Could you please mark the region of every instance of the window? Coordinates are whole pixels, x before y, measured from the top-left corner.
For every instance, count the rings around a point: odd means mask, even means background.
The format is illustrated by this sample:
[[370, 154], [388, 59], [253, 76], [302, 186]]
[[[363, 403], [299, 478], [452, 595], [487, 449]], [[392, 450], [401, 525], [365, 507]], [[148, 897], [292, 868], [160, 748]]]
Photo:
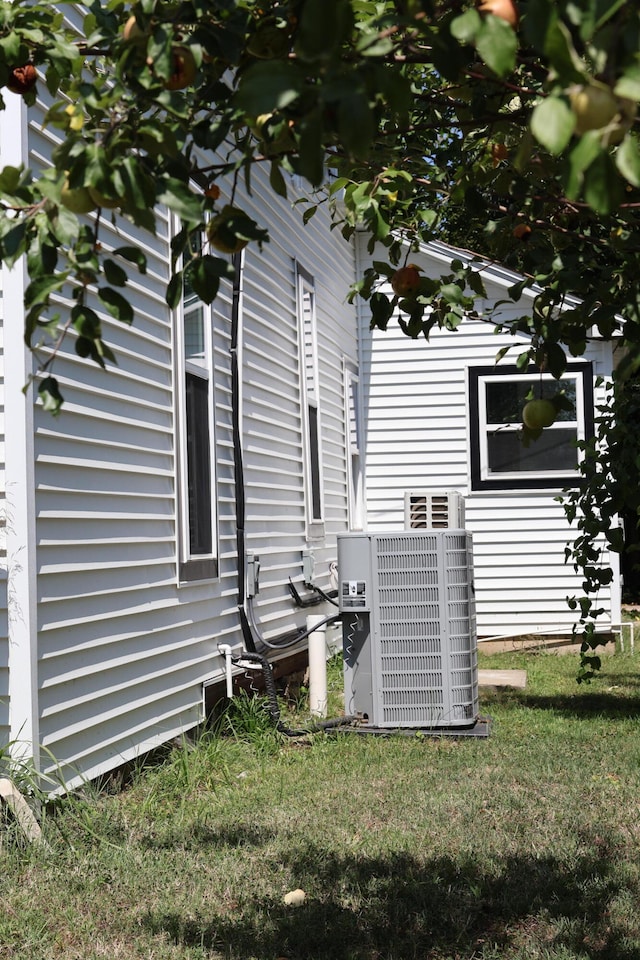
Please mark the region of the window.
[[296, 270], [298, 323], [299, 327], [302, 371], [302, 408], [305, 492], [307, 519], [307, 535], [310, 539], [324, 536], [322, 480], [321, 441], [321, 428], [319, 402], [315, 291], [313, 278], [297, 264]]
[[213, 384], [212, 369], [212, 322], [211, 309], [200, 301], [187, 282], [185, 282], [177, 341], [179, 358], [178, 383], [181, 396], [179, 404], [180, 446], [180, 509], [181, 533], [179, 577], [181, 581], [208, 579], [217, 576], [214, 493]]
[[[473, 490], [558, 488], [575, 483], [580, 455], [576, 442], [593, 435], [593, 378], [591, 364], [570, 364], [560, 383], [550, 375], [535, 371], [519, 372], [516, 367], [482, 367], [469, 369], [470, 449], [471, 484]], [[561, 389], [573, 405], [573, 410], [560, 410], [555, 422], [544, 430], [539, 438], [525, 446], [521, 441], [522, 410], [531, 389], [537, 398], [551, 398]]]
[[363, 474], [362, 423], [360, 397], [360, 383], [353, 367], [345, 362], [345, 409], [348, 504], [349, 528], [356, 530], [363, 529], [363, 489], [364, 483]]

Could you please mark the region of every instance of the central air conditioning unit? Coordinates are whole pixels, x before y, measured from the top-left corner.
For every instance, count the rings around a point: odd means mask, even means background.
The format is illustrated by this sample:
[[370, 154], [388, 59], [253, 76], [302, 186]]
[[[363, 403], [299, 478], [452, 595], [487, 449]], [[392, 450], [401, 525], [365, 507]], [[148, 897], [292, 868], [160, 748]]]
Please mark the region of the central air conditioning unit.
[[356, 533], [339, 535], [337, 545], [340, 609], [343, 627], [345, 711], [375, 728], [419, 728], [428, 729], [473, 726], [478, 718], [478, 673], [471, 535], [464, 530], [424, 531], [407, 530], [395, 533]]
[[459, 492], [447, 490], [427, 490], [423, 491], [409, 491], [405, 493], [405, 525], [407, 529], [463, 529], [465, 525], [465, 500]]

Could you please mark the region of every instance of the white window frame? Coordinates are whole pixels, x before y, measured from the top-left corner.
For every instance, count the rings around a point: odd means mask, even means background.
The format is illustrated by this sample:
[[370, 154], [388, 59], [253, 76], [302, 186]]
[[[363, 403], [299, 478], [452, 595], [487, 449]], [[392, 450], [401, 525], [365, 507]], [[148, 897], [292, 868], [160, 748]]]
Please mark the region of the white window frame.
[[[219, 576], [218, 561], [218, 528], [215, 426], [213, 340], [213, 307], [202, 302], [194, 295], [192, 304], [183, 293], [180, 303], [174, 312], [175, 334], [176, 379], [175, 416], [177, 439], [178, 550], [178, 579], [180, 583], [215, 579]], [[187, 416], [187, 375], [194, 376], [207, 383], [207, 419], [209, 456], [210, 530], [211, 550], [206, 552], [193, 551], [191, 540], [191, 522], [189, 500], [189, 462]], [[200, 357], [188, 357], [185, 330], [185, 319], [191, 307], [202, 312], [203, 351]]]
[[296, 289], [296, 303], [299, 337], [301, 414], [302, 428], [304, 492], [306, 517], [306, 534], [308, 540], [322, 539], [325, 534], [324, 511], [324, 487], [322, 445], [322, 421], [320, 409], [317, 328], [316, 295], [314, 279], [303, 267], [295, 263]]
[[354, 364], [344, 358], [344, 410], [347, 487], [348, 522], [350, 530], [362, 530], [364, 526], [364, 426], [362, 414], [362, 405], [360, 393], [361, 383]]
[[492, 424], [487, 421], [487, 385], [492, 383], [523, 382], [534, 387], [542, 380], [546, 383], [551, 383], [560, 391], [563, 382], [574, 381], [576, 394], [576, 409], [573, 419], [559, 420], [544, 429], [543, 437], [567, 429], [575, 430], [575, 440], [582, 441], [593, 435], [593, 376], [591, 363], [570, 364], [559, 382], [550, 375], [531, 368], [523, 372], [512, 366], [468, 368], [470, 428], [470, 473], [472, 490], [559, 489], [575, 484], [579, 471], [578, 466], [583, 457], [583, 452], [576, 448], [576, 467], [570, 470], [565, 467], [554, 469], [551, 461], [546, 469], [520, 470], [491, 470], [489, 462], [488, 438], [492, 431], [500, 430], [516, 434], [522, 429], [521, 419], [508, 423]]

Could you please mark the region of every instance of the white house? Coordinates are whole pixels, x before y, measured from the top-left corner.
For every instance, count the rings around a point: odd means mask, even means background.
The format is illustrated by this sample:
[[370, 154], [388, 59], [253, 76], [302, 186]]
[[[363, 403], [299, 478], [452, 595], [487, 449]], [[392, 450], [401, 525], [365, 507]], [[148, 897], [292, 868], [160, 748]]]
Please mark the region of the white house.
[[[360, 311], [361, 384], [366, 432], [367, 523], [370, 529], [388, 529], [428, 523], [463, 525], [473, 534], [478, 638], [503, 638], [533, 634], [569, 635], [577, 615], [566, 604], [566, 596], [580, 596], [582, 579], [565, 560], [564, 549], [573, 536], [557, 497], [564, 488], [575, 486], [578, 473], [575, 443], [593, 430], [594, 407], [602, 397], [596, 378], [612, 374], [612, 343], [592, 341], [583, 360], [570, 364], [561, 386], [575, 399], [575, 414], [565, 413], [526, 450], [518, 438], [522, 407], [530, 386], [540, 389], [541, 375], [516, 371], [515, 359], [526, 347], [526, 339], [497, 332], [495, 323], [466, 319], [455, 332], [433, 331], [429, 341], [407, 339], [392, 318], [386, 332], [369, 330], [370, 313], [365, 303]], [[446, 273], [453, 257], [468, 261], [469, 255], [435, 242], [409, 258], [429, 277]], [[617, 553], [607, 556], [616, 573], [612, 586], [603, 589], [598, 601], [606, 610], [597, 627], [605, 631], [620, 621], [620, 582]], [[498, 266], [488, 265], [482, 271], [489, 305], [507, 298], [506, 289], [521, 278]], [[516, 306], [501, 308], [501, 321], [527, 314], [527, 292]], [[384, 259], [383, 251], [367, 254], [362, 243], [358, 262], [362, 271], [372, 259]], [[511, 343], [513, 350], [496, 365], [497, 352]], [[547, 376], [544, 389], [554, 393], [558, 386]], [[412, 516], [406, 502], [414, 504]]]
[[[66, 783], [101, 774], [202, 721], [204, 688], [223, 676], [222, 643], [238, 654], [246, 644], [239, 618], [248, 573], [253, 593], [259, 567], [259, 593], [253, 603], [260, 637], [273, 644], [304, 629], [307, 611], [295, 606], [288, 581], [308, 595], [302, 576], [329, 590], [329, 564], [336, 559], [336, 534], [352, 527], [362, 489], [354, 429], [357, 370], [357, 323], [344, 296], [355, 274], [355, 249], [329, 228], [321, 210], [306, 229], [287, 201], [274, 197], [263, 174], [255, 172], [252, 198], [236, 197], [271, 234], [262, 251], [249, 247], [210, 309], [187, 296], [174, 313], [164, 301], [174, 223], [168, 211], [161, 213], [157, 236], [147, 236], [120, 216], [100, 227], [103, 249], [140, 241], [148, 259], [147, 275], [133, 275], [126, 289], [136, 315], [131, 328], [103, 314], [104, 333], [119, 361], [106, 372], [76, 356], [71, 333], [54, 367], [66, 400], [61, 415], [53, 419], [24, 387], [34, 366], [23, 342], [24, 267], [2, 272], [6, 463], [2, 472], [6, 516], [0, 652], [0, 740], [40, 747], [43, 770], [59, 764]], [[56, 136], [13, 96], [0, 116], [1, 163], [37, 167], [49, 156]], [[334, 612], [324, 600], [313, 612]]]
[[[288, 202], [274, 196], [262, 172], [254, 173], [252, 197], [237, 198], [271, 234], [262, 251], [249, 246], [210, 309], [187, 295], [175, 312], [164, 301], [174, 220], [161, 210], [157, 235], [148, 237], [120, 216], [100, 228], [104, 250], [134, 241], [144, 244], [148, 273], [132, 276], [126, 288], [136, 316], [130, 328], [103, 314], [104, 337], [114, 348], [119, 364], [105, 372], [75, 355], [72, 331], [55, 364], [66, 405], [55, 420], [24, 388], [33, 370], [33, 358], [23, 345], [25, 268], [2, 269], [3, 432], [6, 440], [0, 479], [6, 519], [0, 558], [0, 744], [12, 742], [39, 753], [43, 771], [59, 766], [66, 783], [97, 776], [198, 724], [203, 718], [205, 688], [224, 678], [223, 644], [238, 654], [247, 643], [240, 612], [252, 593], [257, 633], [274, 659], [305, 626], [306, 610], [296, 606], [289, 586], [312, 582], [327, 591], [339, 532], [361, 528], [405, 527], [405, 492], [452, 491], [461, 495], [474, 539], [478, 622], [484, 636], [571, 628], [564, 596], [579, 589], [562, 556], [568, 530], [555, 496], [574, 470], [542, 467], [493, 480], [485, 476], [493, 383], [511, 383], [505, 367], [493, 371], [494, 356], [502, 343], [483, 322], [466, 322], [456, 334], [435, 335], [428, 346], [393, 334], [370, 336], [366, 304], [358, 311], [345, 300], [348, 288], [366, 263], [366, 253], [331, 230], [322, 204], [306, 228]], [[0, 163], [41, 167], [57, 136], [14, 96], [0, 115]], [[583, 434], [592, 415], [594, 375], [611, 371], [609, 346], [594, 344], [584, 363], [567, 376], [579, 399], [578, 418], [551, 430], [567, 439]], [[484, 270], [491, 297], [499, 296], [512, 277], [494, 267]], [[424, 270], [436, 272], [451, 252], [435, 245], [423, 253]], [[612, 589], [604, 600], [615, 619], [619, 599]], [[332, 613], [325, 601], [314, 612]]]

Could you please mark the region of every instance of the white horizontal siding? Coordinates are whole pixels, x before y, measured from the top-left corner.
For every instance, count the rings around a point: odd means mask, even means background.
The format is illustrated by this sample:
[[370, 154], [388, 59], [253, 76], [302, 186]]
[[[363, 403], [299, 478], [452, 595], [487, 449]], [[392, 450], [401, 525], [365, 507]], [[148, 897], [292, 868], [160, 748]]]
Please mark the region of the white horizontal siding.
[[[4, 434], [5, 414], [4, 353], [4, 301], [2, 287], [0, 282], [0, 750], [10, 739], [10, 695], [9, 672], [9, 647], [6, 558], [6, 483], [5, 460], [5, 438]], [[0, 165], [2, 165], [2, 148], [0, 142]], [[0, 281], [2, 276], [2, 271], [0, 271]]]
[[[6, 566], [6, 524], [7, 520], [6, 511], [6, 485], [5, 454], [5, 378], [4, 373], [5, 369], [4, 348], [4, 300], [2, 287], [0, 282], [0, 564]], [[2, 156], [0, 147], [0, 165], [2, 162]]]
[[[454, 332], [434, 331], [429, 341], [407, 339], [392, 318], [387, 331], [370, 331], [367, 305], [360, 310], [361, 368], [366, 421], [367, 517], [371, 529], [396, 529], [404, 527], [404, 493], [409, 490], [450, 489], [460, 491], [466, 498], [466, 526], [473, 534], [478, 631], [480, 635], [509, 635], [555, 630], [570, 631], [577, 617], [567, 606], [566, 596], [580, 595], [582, 578], [564, 560], [564, 549], [574, 534], [555, 498], [559, 491], [481, 493], [470, 491], [467, 367], [493, 364], [498, 350], [519, 340], [507, 335], [496, 335], [493, 326], [483, 321], [466, 321]], [[610, 373], [608, 345], [593, 344], [587, 358], [593, 361], [595, 375]], [[412, 260], [434, 277], [448, 261], [441, 248], [436, 259], [412, 253]], [[488, 282], [488, 299], [504, 297], [504, 288]], [[603, 590], [599, 602], [609, 610], [612, 600], [609, 588]], [[508, 308], [512, 316], [526, 313], [526, 298], [515, 308]], [[513, 351], [514, 361], [521, 349], [517, 344]], [[365, 257], [359, 268], [366, 267], [369, 257]]]
[[[163, 297], [170, 263], [170, 221], [161, 215], [156, 235], [151, 238], [123, 219], [102, 222], [101, 240], [104, 250], [142, 240], [148, 264], [145, 276], [123, 263], [131, 277], [125, 293], [136, 314], [131, 328], [106, 315], [97, 301], [90, 305], [100, 313], [105, 338], [117, 354], [118, 364], [105, 371], [76, 357], [70, 337], [54, 366], [65, 400], [63, 411], [56, 419], [36, 408], [35, 462], [37, 531], [38, 668], [40, 741], [61, 765], [65, 779], [96, 775], [195, 724], [201, 719], [202, 681], [219, 669], [215, 636], [237, 626], [232, 606], [216, 586], [195, 584], [180, 590], [177, 581], [176, 454], [172, 318]], [[49, 155], [53, 134], [32, 124], [30, 134], [32, 163]], [[228, 368], [228, 326], [222, 297], [216, 335], [222, 335], [221, 363]], [[224, 462], [230, 434], [218, 423], [219, 457]], [[228, 389], [220, 374], [220, 408], [224, 408]]]
[[[91, 301], [119, 363], [105, 371], [75, 356], [72, 331], [54, 366], [66, 404], [56, 420], [37, 407], [35, 417], [35, 461], [37, 580], [37, 654], [39, 738], [68, 781], [97, 775], [188, 728], [201, 718], [203, 681], [222, 675], [219, 642], [242, 643], [237, 610], [236, 521], [232, 386], [230, 365], [231, 285], [223, 282], [213, 312], [216, 486], [219, 574], [218, 581], [177, 586], [177, 468], [172, 318], [163, 297], [170, 261], [170, 217], [161, 215], [153, 238], [119, 216], [100, 225], [102, 250], [141, 242], [149, 264], [145, 276], [123, 262], [130, 276], [125, 293], [136, 314], [131, 328], [105, 314], [99, 300]], [[261, 555], [262, 573], [256, 613], [268, 638], [305, 623], [305, 614], [293, 606], [287, 584], [300, 578], [306, 541], [299, 354], [294, 281], [294, 258], [316, 279], [326, 538], [315, 545], [317, 578], [328, 580], [328, 562], [335, 558], [335, 532], [347, 528], [347, 472], [342, 363], [357, 358], [356, 311], [344, 301], [354, 275], [354, 250], [330, 227], [323, 209], [306, 229], [288, 201], [274, 198], [262, 171], [255, 173], [252, 196], [235, 199], [270, 230], [271, 239], [262, 252], [251, 246], [245, 256], [242, 331], [243, 452], [246, 484], [247, 548]], [[57, 133], [32, 121], [29, 132], [30, 165], [47, 163]], [[55, 306], [63, 312], [70, 302], [60, 297]], [[0, 712], [3, 675], [0, 637]], [[42, 89], [41, 111], [46, 110], [48, 94]]]
[[8, 623], [7, 578], [6, 571], [2, 570], [0, 574], [0, 751], [11, 740], [10, 721], [10, 695], [9, 672], [9, 644]]
[[273, 198], [264, 171], [256, 171], [252, 201], [240, 200], [262, 225], [268, 225], [271, 239], [261, 252], [251, 247], [246, 252], [244, 280], [243, 367], [243, 434], [247, 512], [246, 548], [260, 556], [260, 591], [255, 604], [259, 625], [269, 641], [305, 623], [306, 612], [293, 606], [288, 588], [289, 578], [299, 583], [302, 575], [302, 555], [307, 546], [304, 479], [301, 362], [296, 304], [295, 261], [314, 279], [318, 335], [319, 398], [325, 538], [312, 542], [317, 580], [328, 587], [329, 562], [335, 558], [335, 533], [348, 528], [346, 445], [342, 359], [357, 359], [357, 327], [355, 309], [344, 302], [355, 271], [353, 249], [330, 229], [324, 209], [305, 228], [288, 203]]

